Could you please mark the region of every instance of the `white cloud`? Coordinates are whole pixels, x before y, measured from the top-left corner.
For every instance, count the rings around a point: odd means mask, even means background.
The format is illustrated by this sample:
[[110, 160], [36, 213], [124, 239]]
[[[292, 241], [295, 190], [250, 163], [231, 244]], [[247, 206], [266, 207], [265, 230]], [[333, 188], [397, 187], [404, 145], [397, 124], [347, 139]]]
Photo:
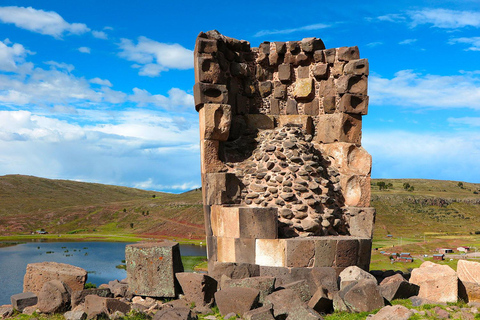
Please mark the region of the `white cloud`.
[[451, 117], [447, 119], [448, 122], [452, 124], [466, 125], [474, 127], [480, 127], [480, 117], [465, 117], [457, 118]]
[[133, 90], [134, 94], [129, 96], [129, 100], [136, 103], [140, 106], [144, 106], [151, 105], [167, 109], [171, 109], [175, 107], [181, 107], [190, 108], [193, 110], [194, 103], [193, 96], [178, 88], [173, 88], [168, 91], [168, 97], [159, 94], [153, 95], [147, 91], [139, 88], [134, 88]]
[[462, 37], [458, 38], [450, 39], [449, 44], [463, 43], [471, 45], [469, 48], [465, 49], [467, 51], [480, 51], [480, 37], [471, 37], [469, 38], [465, 37]]
[[91, 49], [88, 47], [79, 47], [77, 50], [80, 52], [85, 53], [89, 53], [87, 54], [91, 53]]
[[403, 70], [396, 73], [392, 79], [383, 78], [379, 76], [372, 75], [369, 79], [369, 88], [371, 99], [371, 104], [380, 105], [395, 105], [417, 107], [426, 107], [434, 109], [441, 108], [468, 108], [480, 110], [480, 77], [473, 74], [467, 74], [451, 76], [429, 75], [424, 75], [416, 73], [411, 70]]
[[257, 32], [254, 36], [255, 37], [260, 37], [269, 35], [288, 34], [289, 34], [297, 32], [306, 31], [318, 30], [328, 28], [332, 26], [330, 25], [319, 23], [317, 24], [313, 24], [294, 28], [285, 29], [281, 29], [263, 30]]
[[64, 63], [60, 63], [53, 61], [48, 61], [44, 63], [48, 65], [49, 65], [54, 68], [61, 70], [66, 70], [64, 71], [70, 72], [74, 70], [74, 66], [71, 64]]
[[98, 31], [92, 30], [92, 34], [95, 38], [102, 39], [108, 39], [108, 35], [103, 31]]
[[193, 51], [187, 49], [178, 44], [167, 44], [158, 42], [142, 36], [138, 38], [137, 44], [128, 39], [122, 39], [119, 46], [122, 51], [118, 55], [124, 59], [137, 63], [132, 66], [140, 69], [139, 74], [149, 76], [157, 76], [163, 71], [170, 69], [189, 69], [193, 67]]
[[412, 11], [408, 12], [409, 18], [410, 16], [412, 26], [415, 26], [423, 24], [432, 24], [434, 27], [448, 29], [454, 29], [466, 27], [480, 27], [480, 12], [464, 11], [445, 9], [423, 9], [425, 10]]
[[455, 180], [474, 182], [480, 181], [480, 171], [471, 169], [478, 167], [478, 160], [480, 156], [480, 134], [451, 132], [441, 133], [416, 133], [401, 131], [391, 131], [373, 132], [365, 130], [363, 138], [363, 145], [373, 156], [372, 178], [413, 178]]
[[[96, 181], [139, 188], [141, 180], [144, 188], [168, 191], [186, 190], [200, 186], [198, 135], [198, 123], [187, 130], [179, 129], [172, 118], [153, 111], [138, 109], [134, 111], [119, 111], [113, 124], [112, 117], [96, 117], [97, 122], [84, 125], [70, 124], [50, 116], [44, 116], [25, 111], [0, 111], [0, 148], [10, 152], [0, 154], [0, 174], [14, 173], [86, 181]], [[196, 113], [186, 120], [195, 123]], [[157, 168], [169, 168], [161, 171]]]
[[372, 42], [365, 45], [368, 47], [372, 47], [370, 48], [376, 47], [384, 44], [382, 43], [384, 42], [376, 41], [378, 42]]
[[417, 42], [417, 39], [406, 39], [400, 42], [398, 43], [401, 45], [407, 45]]
[[16, 43], [12, 44], [10, 40], [6, 39], [4, 41], [0, 41], [0, 70], [7, 71], [14, 71], [18, 69], [18, 64], [25, 62], [25, 57], [29, 54], [35, 54], [30, 51], [25, 49], [23, 45]]
[[105, 79], [101, 79], [97, 77], [90, 80], [89, 79], [90, 83], [99, 84], [97, 85], [112, 87], [112, 83], [109, 80]]
[[0, 7], [0, 20], [4, 23], [14, 23], [17, 27], [42, 34], [52, 36], [56, 38], [61, 38], [65, 33], [72, 34], [82, 34], [91, 30], [83, 23], [67, 23], [57, 12], [39, 10], [29, 7], [5, 6], [7, 7]]
[[463, 11], [438, 8], [435, 9], [429, 8], [421, 10], [413, 10], [400, 14], [390, 14], [377, 17], [376, 19], [380, 21], [385, 21], [397, 23], [408, 23], [411, 27], [415, 27], [419, 25], [427, 24], [437, 28], [448, 29], [455, 29], [467, 27], [473, 27], [477, 28], [480, 27], [480, 12], [472, 11]]

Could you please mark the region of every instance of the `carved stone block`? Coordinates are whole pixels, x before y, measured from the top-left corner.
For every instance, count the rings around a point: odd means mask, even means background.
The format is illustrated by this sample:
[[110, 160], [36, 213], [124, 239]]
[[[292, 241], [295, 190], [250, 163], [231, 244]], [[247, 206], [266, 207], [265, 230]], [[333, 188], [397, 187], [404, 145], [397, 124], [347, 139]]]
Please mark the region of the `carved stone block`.
[[311, 116], [305, 115], [281, 115], [278, 117], [279, 127], [280, 127], [284, 126], [288, 124], [293, 124], [301, 126], [304, 130], [305, 130], [306, 134], [313, 134], [313, 120]]
[[367, 95], [368, 84], [366, 76], [344, 75], [339, 78], [337, 84], [337, 89], [338, 93], [342, 94], [347, 93], [362, 95]]
[[226, 141], [229, 135], [232, 114], [230, 105], [222, 104], [205, 104], [203, 108], [199, 110], [200, 139]]
[[215, 84], [201, 83], [199, 82], [194, 85], [194, 94], [195, 106], [197, 111], [206, 103], [222, 104], [226, 104], [228, 101], [228, 93], [226, 85]]
[[344, 142], [359, 144], [361, 143], [361, 116], [344, 114], [342, 113], [336, 113], [334, 114], [330, 114], [320, 115], [318, 124], [316, 130], [315, 141], [323, 143]]
[[338, 48], [338, 60], [341, 61], [349, 61], [359, 59], [359, 50], [357, 46], [352, 46], [354, 47], [344, 47]]
[[364, 75], [368, 76], [369, 74], [369, 64], [367, 59], [360, 59], [356, 60], [353, 60], [349, 62], [345, 65], [344, 70], [345, 74], [360, 75]]
[[365, 95], [356, 95], [347, 93], [342, 96], [339, 103], [339, 111], [352, 114], [357, 114], [366, 115], [368, 111], [368, 107], [369, 97]]

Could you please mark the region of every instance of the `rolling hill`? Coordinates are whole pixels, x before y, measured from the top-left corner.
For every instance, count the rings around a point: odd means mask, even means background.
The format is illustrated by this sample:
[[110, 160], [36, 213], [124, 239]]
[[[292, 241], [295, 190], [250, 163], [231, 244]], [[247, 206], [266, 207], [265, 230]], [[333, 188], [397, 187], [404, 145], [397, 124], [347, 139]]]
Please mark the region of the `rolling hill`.
[[[204, 239], [204, 232], [201, 193], [199, 189], [179, 194], [170, 194], [108, 185], [62, 180], [55, 180], [19, 175], [0, 176], [0, 235], [27, 234], [39, 229], [44, 229], [50, 233], [129, 234], [150, 237], [173, 237], [185, 239]], [[451, 181], [408, 179], [373, 179], [372, 184], [372, 205], [378, 210], [375, 228], [375, 238], [381, 242], [388, 234], [398, 237], [417, 239], [433, 235], [473, 235], [480, 232], [480, 184], [462, 183]], [[407, 183], [414, 188], [409, 191], [403, 187]], [[379, 183], [388, 187], [380, 190]]]

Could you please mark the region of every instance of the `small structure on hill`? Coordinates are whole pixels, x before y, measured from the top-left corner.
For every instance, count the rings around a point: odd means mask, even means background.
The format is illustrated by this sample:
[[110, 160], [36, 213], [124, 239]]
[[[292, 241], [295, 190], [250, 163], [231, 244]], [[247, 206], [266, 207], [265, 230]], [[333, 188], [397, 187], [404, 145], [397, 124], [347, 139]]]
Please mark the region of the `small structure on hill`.
[[251, 47], [249, 42], [223, 36], [217, 31], [209, 31], [198, 35], [195, 50], [195, 106], [200, 118], [200, 135], [202, 184], [210, 274], [218, 264], [240, 263], [252, 266], [290, 268], [333, 267], [339, 270], [354, 265], [369, 269], [372, 236], [375, 211], [370, 205], [370, 185], [371, 157], [361, 145], [362, 116], [367, 114], [368, 104], [367, 86], [368, 78], [368, 61], [360, 58], [357, 46], [326, 49], [322, 40], [317, 38], [307, 38], [300, 41], [276, 42], [264, 42], [257, 48]]
[[447, 248], [440, 248], [437, 250], [439, 253], [440, 254], [446, 254], [455, 252], [452, 250], [454, 249]]

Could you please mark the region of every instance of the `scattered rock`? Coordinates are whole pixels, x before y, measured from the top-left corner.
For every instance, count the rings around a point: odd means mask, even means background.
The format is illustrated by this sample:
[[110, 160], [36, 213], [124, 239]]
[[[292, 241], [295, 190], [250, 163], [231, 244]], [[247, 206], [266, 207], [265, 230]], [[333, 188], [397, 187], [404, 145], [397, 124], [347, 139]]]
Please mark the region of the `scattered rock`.
[[38, 295], [38, 302], [37, 306], [39, 310], [43, 313], [51, 313], [66, 312], [70, 307], [70, 295], [68, 286], [63, 282], [59, 280], [53, 280], [45, 283], [42, 288]]
[[35, 293], [31, 292], [24, 292], [22, 293], [16, 294], [11, 296], [11, 303], [14, 309], [19, 311], [21, 312], [27, 307], [36, 305], [38, 301], [37, 295]]
[[426, 261], [420, 267], [413, 270], [411, 274], [410, 282], [419, 286], [420, 288], [418, 296], [436, 302], [457, 302], [458, 294], [458, 280], [456, 272], [450, 267], [446, 265], [441, 265]]

